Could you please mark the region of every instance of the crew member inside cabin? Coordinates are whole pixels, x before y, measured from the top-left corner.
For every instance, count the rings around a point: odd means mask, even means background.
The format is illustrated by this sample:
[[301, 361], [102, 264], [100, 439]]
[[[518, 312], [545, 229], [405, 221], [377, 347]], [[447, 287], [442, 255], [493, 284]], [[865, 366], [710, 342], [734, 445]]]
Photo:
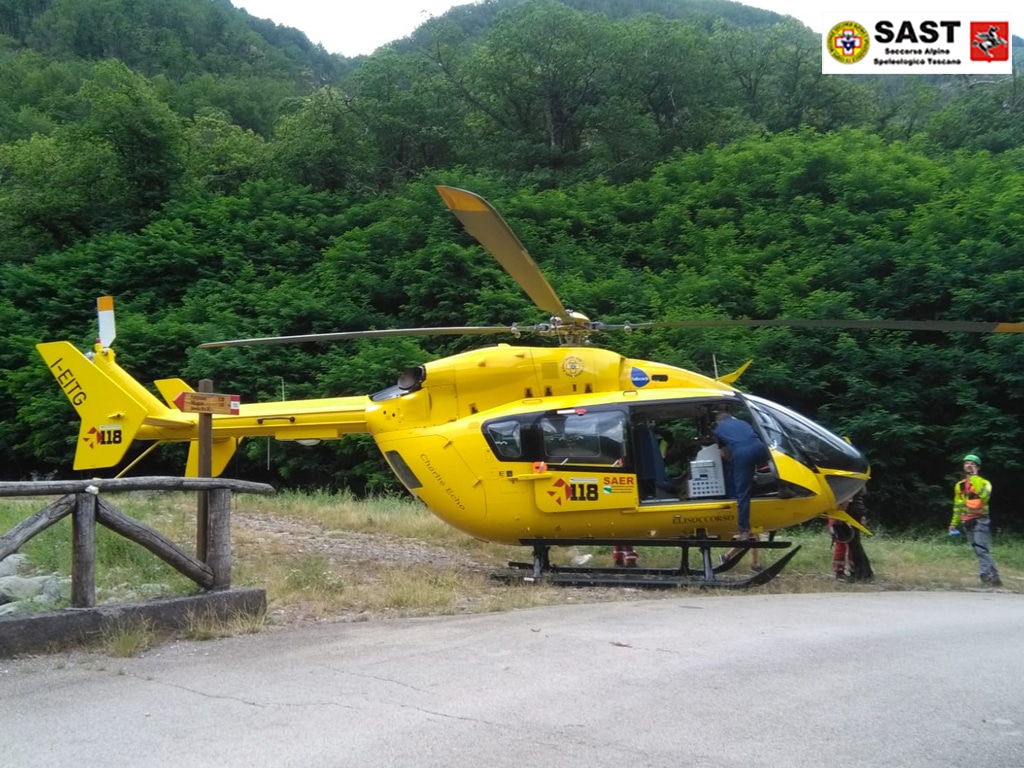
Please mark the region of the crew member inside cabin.
[[727, 493], [737, 501], [737, 511], [738, 527], [741, 539], [749, 538], [751, 529], [750, 516], [750, 506], [754, 483], [756, 468], [770, 462], [770, 451], [751, 424], [734, 416], [726, 411], [719, 411], [716, 415], [716, 425], [713, 431], [717, 443], [722, 454], [726, 489]]

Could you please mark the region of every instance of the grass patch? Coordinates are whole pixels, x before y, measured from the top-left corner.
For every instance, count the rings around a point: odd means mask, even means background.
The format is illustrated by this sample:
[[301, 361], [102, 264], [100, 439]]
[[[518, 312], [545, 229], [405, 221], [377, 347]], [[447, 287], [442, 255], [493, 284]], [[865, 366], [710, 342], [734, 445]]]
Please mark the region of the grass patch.
[[120, 658], [132, 658], [157, 644], [159, 640], [158, 635], [150, 621], [145, 618], [134, 618], [118, 621], [103, 630], [101, 641], [102, 648], [108, 655]]
[[189, 612], [185, 619], [185, 625], [180, 632], [184, 638], [194, 640], [208, 640], [245, 634], [254, 634], [263, 630], [266, 626], [266, 616], [263, 612], [256, 614], [238, 611], [233, 612], [227, 617], [222, 617], [212, 610]]
[[406, 569], [398, 568], [390, 568], [382, 574], [379, 602], [383, 609], [405, 612], [428, 613], [445, 615], [455, 613], [458, 607], [459, 598], [466, 580], [455, 570], [432, 570], [425, 568]]

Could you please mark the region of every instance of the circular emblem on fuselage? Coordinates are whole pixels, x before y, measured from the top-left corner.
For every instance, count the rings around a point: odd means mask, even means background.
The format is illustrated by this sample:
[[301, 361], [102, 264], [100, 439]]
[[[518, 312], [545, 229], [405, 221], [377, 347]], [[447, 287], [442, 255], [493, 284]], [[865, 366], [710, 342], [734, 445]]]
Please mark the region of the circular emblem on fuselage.
[[853, 21], [845, 21], [832, 27], [827, 37], [828, 52], [835, 60], [845, 64], [853, 64], [859, 62], [867, 55], [870, 45], [870, 37], [865, 27]]
[[584, 372], [584, 363], [581, 358], [574, 356], [568, 356], [563, 360], [562, 369], [565, 374], [570, 377], [576, 377]]

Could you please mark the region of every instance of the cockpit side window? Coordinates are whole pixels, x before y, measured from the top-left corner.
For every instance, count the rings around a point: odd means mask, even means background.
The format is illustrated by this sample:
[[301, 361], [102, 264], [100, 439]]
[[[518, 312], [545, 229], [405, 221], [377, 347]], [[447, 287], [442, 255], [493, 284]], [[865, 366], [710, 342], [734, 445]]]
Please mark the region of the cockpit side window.
[[521, 459], [523, 455], [523, 449], [521, 425], [518, 419], [502, 420], [486, 424], [485, 431], [499, 456], [506, 459]]
[[626, 464], [630, 453], [627, 426], [627, 413], [619, 410], [566, 409], [493, 420], [483, 424], [483, 433], [496, 457], [503, 461], [544, 461], [553, 466], [567, 466], [621, 468]]

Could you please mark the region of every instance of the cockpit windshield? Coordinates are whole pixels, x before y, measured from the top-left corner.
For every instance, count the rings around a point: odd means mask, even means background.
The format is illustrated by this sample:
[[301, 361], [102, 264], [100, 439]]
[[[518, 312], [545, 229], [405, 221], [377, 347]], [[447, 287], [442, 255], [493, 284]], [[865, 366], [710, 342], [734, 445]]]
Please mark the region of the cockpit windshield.
[[771, 447], [807, 465], [825, 469], [864, 473], [868, 472], [869, 466], [863, 454], [849, 443], [818, 424], [776, 403], [751, 395], [745, 395], [744, 399]]

